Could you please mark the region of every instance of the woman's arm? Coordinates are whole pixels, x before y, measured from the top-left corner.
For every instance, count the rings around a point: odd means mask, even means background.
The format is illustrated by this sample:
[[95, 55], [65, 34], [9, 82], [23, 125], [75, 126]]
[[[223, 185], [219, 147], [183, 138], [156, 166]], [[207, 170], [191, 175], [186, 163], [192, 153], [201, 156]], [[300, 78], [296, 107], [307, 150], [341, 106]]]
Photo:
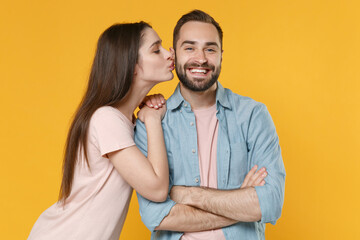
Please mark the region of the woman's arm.
[[142, 108], [138, 114], [139, 119], [144, 122], [146, 127], [148, 140], [148, 157], [146, 158], [136, 146], [133, 146], [107, 154], [110, 160], [123, 178], [140, 194], [151, 201], [160, 202], [166, 200], [168, 194], [169, 178], [169, 173], [167, 157], [161, 121], [166, 111], [166, 107], [165, 105], [158, 109], [152, 109], [146, 106]]

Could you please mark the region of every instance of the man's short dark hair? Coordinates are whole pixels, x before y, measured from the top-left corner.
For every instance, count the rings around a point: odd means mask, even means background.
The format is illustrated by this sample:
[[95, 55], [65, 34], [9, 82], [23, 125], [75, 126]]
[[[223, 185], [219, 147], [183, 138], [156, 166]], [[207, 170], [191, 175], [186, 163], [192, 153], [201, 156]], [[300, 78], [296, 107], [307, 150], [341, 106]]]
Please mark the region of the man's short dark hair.
[[219, 24], [215, 21], [213, 17], [212, 17], [208, 14], [200, 10], [194, 10], [182, 16], [178, 21], [174, 29], [173, 36], [173, 48], [176, 49], [176, 44], [179, 38], [179, 33], [182, 26], [186, 23], [191, 21], [195, 21], [200, 22], [209, 23], [215, 26], [218, 32], [221, 46], [222, 50], [223, 33], [221, 28]]

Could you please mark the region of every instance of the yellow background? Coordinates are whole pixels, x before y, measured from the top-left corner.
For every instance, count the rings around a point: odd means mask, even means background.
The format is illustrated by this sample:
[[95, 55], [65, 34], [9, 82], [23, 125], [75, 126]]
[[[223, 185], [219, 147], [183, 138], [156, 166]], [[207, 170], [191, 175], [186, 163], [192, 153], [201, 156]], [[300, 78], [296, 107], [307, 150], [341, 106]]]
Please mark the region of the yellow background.
[[[56, 201], [61, 178], [61, 169], [64, 143], [70, 121], [84, 91], [97, 39], [103, 30], [113, 23], [142, 20], [150, 22], [162, 38], [165, 47], [171, 47], [173, 26], [181, 15], [196, 8], [207, 11], [220, 23], [224, 31], [224, 44], [223, 67], [220, 80], [223, 85], [242, 95], [249, 96], [267, 105], [276, 124], [287, 172], [285, 202], [282, 216], [276, 226], [267, 225], [266, 239], [359, 239], [360, 167], [360, 93], [360, 3], [356, 0], [257, 0], [230, 1], [222, 0], [141, 1], [107, 0], [97, 1], [83, 0], [75, 1], [35, 0], [9, 1], [1, 0], [0, 15], [0, 112], [0, 156], [1, 160], [0, 175], [0, 239], [26, 239], [39, 214]], [[133, 198], [121, 239], [149, 239], [149, 232], [140, 221], [136, 197]], [[153, 92], [160, 92], [169, 97], [177, 83], [176, 78], [171, 82], [158, 85]]]

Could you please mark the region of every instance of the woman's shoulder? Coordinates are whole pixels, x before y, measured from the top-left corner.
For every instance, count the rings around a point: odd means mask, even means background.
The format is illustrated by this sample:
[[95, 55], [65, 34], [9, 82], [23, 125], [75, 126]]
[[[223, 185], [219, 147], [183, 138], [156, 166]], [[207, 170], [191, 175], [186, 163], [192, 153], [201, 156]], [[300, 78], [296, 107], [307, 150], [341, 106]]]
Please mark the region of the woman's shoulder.
[[89, 130], [89, 134], [92, 138], [92, 141], [98, 145], [102, 156], [103, 155], [109, 152], [117, 150], [121, 146], [129, 146], [134, 144], [133, 138], [134, 132], [134, 128], [131, 122], [116, 108], [109, 106], [105, 106], [97, 109], [92, 116], [90, 121]]
[[103, 106], [98, 108], [97, 108], [94, 113], [93, 116], [102, 115], [107, 115], [111, 114], [109, 115], [116, 114], [114, 115], [121, 114], [121, 112], [117, 109], [111, 106]]
[[96, 125], [98, 124], [102, 124], [121, 123], [132, 127], [132, 123], [126, 118], [124, 114], [123, 114], [117, 109], [111, 106], [102, 106], [97, 109], [93, 114], [91, 118], [91, 123]]
[[95, 111], [92, 116], [92, 118], [101, 118], [112, 117], [116, 117], [122, 119], [122, 118], [126, 118], [119, 110], [113, 107], [109, 106], [102, 106], [95, 110]]

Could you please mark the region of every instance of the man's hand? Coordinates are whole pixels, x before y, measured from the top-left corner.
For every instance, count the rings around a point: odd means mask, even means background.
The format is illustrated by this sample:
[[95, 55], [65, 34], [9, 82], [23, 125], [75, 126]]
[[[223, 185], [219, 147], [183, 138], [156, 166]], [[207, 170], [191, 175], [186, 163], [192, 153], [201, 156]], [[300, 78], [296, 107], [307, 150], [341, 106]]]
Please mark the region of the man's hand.
[[240, 188], [253, 187], [257, 186], [261, 186], [265, 185], [265, 181], [264, 179], [267, 175], [266, 169], [264, 167], [260, 169], [260, 170], [256, 172], [256, 171], [258, 167], [256, 164], [249, 172], [246, 176]]

